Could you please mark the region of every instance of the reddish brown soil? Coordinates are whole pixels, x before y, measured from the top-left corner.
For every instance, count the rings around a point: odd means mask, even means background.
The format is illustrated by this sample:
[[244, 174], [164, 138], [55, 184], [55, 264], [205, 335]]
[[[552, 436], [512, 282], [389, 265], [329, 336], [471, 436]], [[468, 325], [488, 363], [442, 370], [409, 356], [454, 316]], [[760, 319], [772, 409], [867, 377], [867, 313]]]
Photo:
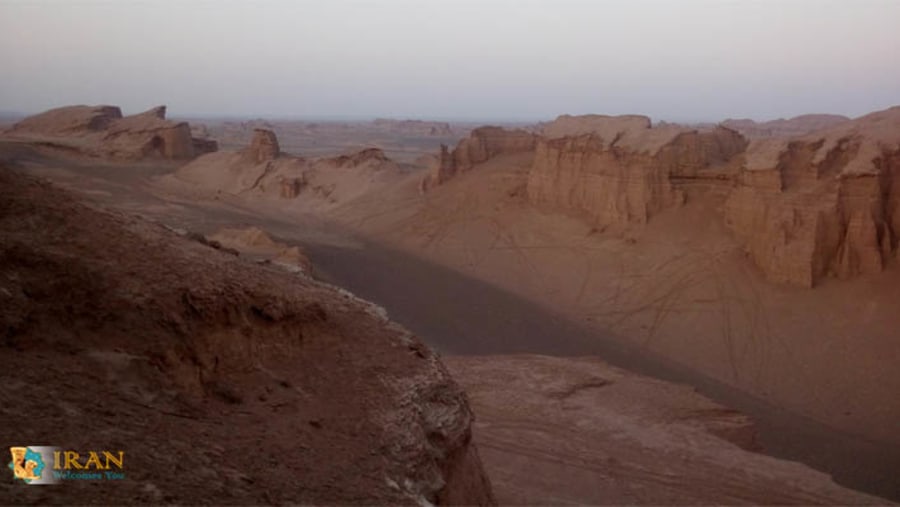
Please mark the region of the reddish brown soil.
[[0, 443], [7, 445], [54, 445], [71, 449], [123, 449], [127, 480], [113, 482], [69, 481], [59, 486], [29, 487], [8, 480], [0, 481], [3, 503], [212, 503], [216, 504], [307, 503], [415, 503], [422, 500], [488, 503], [493, 499], [474, 447], [469, 445], [471, 416], [463, 394], [431, 352], [420, 341], [364, 303], [329, 286], [271, 267], [255, 266], [233, 255], [181, 237], [161, 227], [129, 216], [93, 209], [45, 182], [0, 169], [0, 363]]

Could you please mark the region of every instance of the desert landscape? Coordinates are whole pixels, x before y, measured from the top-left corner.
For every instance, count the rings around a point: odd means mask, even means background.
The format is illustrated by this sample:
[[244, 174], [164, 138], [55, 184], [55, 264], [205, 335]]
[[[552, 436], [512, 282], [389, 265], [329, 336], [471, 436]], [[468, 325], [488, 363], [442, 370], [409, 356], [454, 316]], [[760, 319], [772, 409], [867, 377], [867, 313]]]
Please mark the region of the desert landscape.
[[[91, 417], [95, 410], [61, 379], [86, 369], [113, 382], [102, 399], [120, 407], [111, 435], [136, 434], [151, 413], [159, 439], [177, 422], [185, 441], [211, 442], [205, 456], [254, 453], [242, 449], [259, 430], [304, 457], [283, 472], [304, 474], [334, 447], [376, 456], [395, 448], [403, 456], [376, 466], [340, 454], [327, 458], [337, 467], [366, 467], [386, 479], [376, 485], [312, 475], [294, 492], [248, 473], [214, 467], [209, 477], [227, 488], [217, 501], [383, 503], [425, 500], [434, 503], [878, 503], [897, 496], [899, 378], [891, 368], [900, 349], [896, 328], [898, 197], [892, 178], [900, 146], [900, 109], [884, 110], [791, 137], [747, 135], [728, 127], [654, 126], [647, 117], [571, 116], [523, 128], [487, 126], [470, 129], [452, 149], [435, 138], [432, 155], [397, 163], [366, 139], [383, 135], [384, 125], [354, 126], [358, 150], [310, 156], [285, 152], [279, 130], [246, 123], [247, 145], [229, 150], [184, 122], [165, 119], [165, 106], [129, 117], [113, 106], [73, 106], [16, 121], [3, 133], [5, 356], [28, 372], [51, 360], [61, 380], [40, 382], [45, 396], [6, 394], [5, 404], [44, 414], [28, 439], [41, 440], [57, 417]], [[155, 483], [159, 462], [141, 463], [143, 481], [119, 491], [118, 501], [191, 502], [207, 496], [203, 485]], [[89, 501], [89, 491], [70, 488], [65, 495], [13, 496], [24, 501]], [[243, 436], [212, 438], [201, 422], [227, 426]], [[431, 368], [417, 374], [401, 356]], [[408, 425], [424, 424], [417, 442]], [[7, 382], [30, 382], [15, 374]]]
[[20, 505], [890, 505], [900, 502], [900, 88], [900, 73], [877, 57], [900, 47], [893, 25], [900, 7], [879, 1], [821, 3], [589, 2], [358, 2], [111, 3], [77, 0], [70, 3], [0, 3], [0, 58], [9, 72], [0, 89], [0, 444], [9, 448], [8, 475], [0, 483], [2, 503]]

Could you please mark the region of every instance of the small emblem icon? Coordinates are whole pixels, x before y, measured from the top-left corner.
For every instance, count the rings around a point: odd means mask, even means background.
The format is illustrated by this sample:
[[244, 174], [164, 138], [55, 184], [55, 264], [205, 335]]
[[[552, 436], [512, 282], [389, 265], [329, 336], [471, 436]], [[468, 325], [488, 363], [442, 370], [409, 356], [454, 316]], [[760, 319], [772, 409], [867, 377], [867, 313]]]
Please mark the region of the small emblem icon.
[[41, 454], [28, 447], [11, 447], [10, 450], [12, 457], [12, 461], [8, 467], [13, 470], [14, 477], [27, 483], [41, 479], [45, 466]]

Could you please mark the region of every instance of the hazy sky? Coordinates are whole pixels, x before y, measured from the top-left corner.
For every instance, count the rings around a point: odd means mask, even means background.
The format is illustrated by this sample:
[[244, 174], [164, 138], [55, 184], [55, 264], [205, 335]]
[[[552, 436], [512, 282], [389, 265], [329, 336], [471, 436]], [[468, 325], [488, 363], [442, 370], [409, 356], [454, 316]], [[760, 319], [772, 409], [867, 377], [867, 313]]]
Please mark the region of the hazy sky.
[[727, 117], [776, 118], [811, 112], [833, 112], [854, 116], [900, 103], [900, 0], [618, 1], [457, 0], [157, 1], [0, 1], [0, 110], [30, 112], [73, 103], [120, 105], [128, 113], [167, 103], [171, 115], [323, 116], [518, 119], [550, 118], [562, 113], [638, 113], [669, 120], [715, 120]]

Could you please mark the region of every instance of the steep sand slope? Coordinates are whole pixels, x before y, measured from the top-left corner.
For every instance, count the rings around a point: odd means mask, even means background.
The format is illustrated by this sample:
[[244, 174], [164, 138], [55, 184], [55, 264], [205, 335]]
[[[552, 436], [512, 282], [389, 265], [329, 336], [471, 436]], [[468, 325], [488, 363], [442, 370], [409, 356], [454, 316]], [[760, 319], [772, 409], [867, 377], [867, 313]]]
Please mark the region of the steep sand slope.
[[384, 311], [341, 290], [281, 269], [255, 266], [234, 255], [179, 236], [160, 226], [126, 215], [93, 209], [46, 183], [5, 169], [0, 170], [0, 320], [3, 331], [0, 356], [5, 367], [0, 374], [0, 440], [15, 445], [54, 445], [73, 450], [123, 449], [127, 479], [112, 485], [78, 480], [56, 488], [27, 487], [10, 481], [0, 482], [0, 494], [5, 502], [60, 503], [271, 503], [360, 504], [492, 503], [490, 487], [470, 438], [472, 415], [462, 391], [434, 355], [419, 339], [385, 317]]
[[500, 504], [679, 505], [688, 504], [711, 505], [843, 505], [884, 503], [881, 499], [864, 495], [834, 485], [827, 476], [796, 463], [782, 461], [743, 449], [753, 446], [754, 425], [744, 416], [707, 400], [687, 388], [642, 377], [611, 367], [597, 358], [563, 358], [525, 355], [513, 356], [450, 357], [445, 360], [451, 372], [466, 389], [477, 414], [474, 439], [481, 452]]

